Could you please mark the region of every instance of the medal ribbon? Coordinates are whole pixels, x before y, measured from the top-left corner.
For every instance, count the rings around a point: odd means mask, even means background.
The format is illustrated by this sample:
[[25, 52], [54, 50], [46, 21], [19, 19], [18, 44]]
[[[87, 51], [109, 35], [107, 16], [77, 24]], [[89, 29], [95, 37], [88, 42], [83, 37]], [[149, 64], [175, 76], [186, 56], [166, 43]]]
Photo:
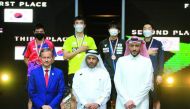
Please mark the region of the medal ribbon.
[[84, 37], [86, 36], [83, 35], [82, 41], [79, 47], [79, 43], [77, 35], [76, 38], [77, 48], [82, 46], [82, 45], [84, 41]]
[[153, 41], [153, 37], [151, 40], [150, 46], [149, 44], [148, 51], [150, 49]]
[[44, 39], [40, 46], [39, 51], [38, 48], [37, 41], [35, 40], [35, 41], [36, 52], [39, 58], [40, 53], [41, 52], [44, 41]]
[[116, 48], [118, 43], [118, 37], [115, 44], [115, 47], [113, 49], [111, 41], [109, 38], [109, 42], [111, 51], [111, 55], [115, 55]]
[[38, 48], [37, 41], [35, 39], [35, 45], [36, 51], [38, 58], [37, 56], [38, 59], [37, 58], [38, 61], [36, 61], [39, 65], [38, 60], [39, 61], [39, 57], [40, 53], [42, 49], [43, 43], [44, 45], [44, 39], [43, 41], [40, 45], [39, 51]]
[[[112, 57], [112, 55], [115, 55], [116, 48], [118, 44], [118, 38], [117, 38], [114, 49], [113, 50], [112, 44], [110, 38], [109, 41], [111, 52], [110, 51]], [[114, 68], [114, 72], [115, 72], [116, 66], [115, 60], [113, 59], [112, 58], [112, 63]]]

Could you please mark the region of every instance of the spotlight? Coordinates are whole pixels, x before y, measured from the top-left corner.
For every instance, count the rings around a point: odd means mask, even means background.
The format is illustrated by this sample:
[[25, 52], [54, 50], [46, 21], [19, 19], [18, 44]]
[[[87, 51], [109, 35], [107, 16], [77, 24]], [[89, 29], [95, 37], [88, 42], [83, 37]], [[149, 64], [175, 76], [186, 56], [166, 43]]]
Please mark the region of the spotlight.
[[190, 4], [189, 3], [184, 3], [184, 9], [190, 8], [189, 7]]
[[7, 74], [2, 74], [1, 79], [1, 80], [5, 82], [9, 81], [9, 75]]
[[172, 84], [174, 83], [174, 78], [172, 77], [168, 77], [167, 79], [167, 83], [171, 85]]

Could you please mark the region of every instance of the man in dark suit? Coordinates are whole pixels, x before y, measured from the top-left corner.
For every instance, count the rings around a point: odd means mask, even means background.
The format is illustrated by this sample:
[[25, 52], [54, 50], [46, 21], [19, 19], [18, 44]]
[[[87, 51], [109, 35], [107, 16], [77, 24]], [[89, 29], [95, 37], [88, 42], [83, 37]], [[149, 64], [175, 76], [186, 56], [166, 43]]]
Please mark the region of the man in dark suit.
[[63, 74], [61, 70], [52, 66], [52, 64], [54, 61], [54, 57], [52, 51], [49, 49], [43, 49], [40, 54], [40, 58], [42, 62], [42, 66], [32, 70], [31, 74], [29, 78], [28, 89], [28, 93], [31, 100], [33, 104], [32, 107], [32, 109], [59, 109], [60, 107], [61, 100], [62, 100], [65, 89], [64, 79]]
[[162, 82], [162, 78], [164, 63], [164, 53], [163, 49], [162, 44], [161, 42], [155, 39], [153, 39], [153, 28], [151, 24], [145, 24], [143, 27], [143, 34], [145, 38], [144, 39], [146, 43], [146, 45], [150, 58], [151, 59], [154, 70], [154, 90], [151, 94], [150, 98], [151, 98], [153, 102], [150, 102], [151, 105], [153, 104], [153, 107], [151, 106], [150, 109], [159, 109], [161, 108], [160, 99], [161, 90], [160, 89], [160, 85]]

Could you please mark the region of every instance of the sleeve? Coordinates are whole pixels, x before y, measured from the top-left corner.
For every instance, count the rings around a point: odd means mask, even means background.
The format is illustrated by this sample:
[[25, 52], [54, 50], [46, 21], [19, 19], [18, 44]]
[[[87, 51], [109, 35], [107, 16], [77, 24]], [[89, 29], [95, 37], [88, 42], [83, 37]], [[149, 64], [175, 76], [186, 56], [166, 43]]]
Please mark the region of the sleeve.
[[132, 100], [134, 100], [135, 105], [137, 106], [143, 101], [144, 97], [148, 95], [149, 91], [153, 88], [153, 69], [152, 64], [150, 58], [148, 62], [146, 65], [147, 66], [146, 69], [146, 73], [145, 71], [146, 75], [144, 76], [145, 77], [140, 79], [144, 79], [144, 83], [139, 87], [141, 87], [139, 91], [136, 95]]
[[126, 43], [125, 45], [126, 41], [124, 39], [123, 42], [123, 57], [126, 49]]
[[[98, 46], [98, 52], [99, 52], [104, 64], [104, 65], [108, 72], [112, 72], [113, 71], [111, 67], [107, 62], [106, 60], [105, 62], [106, 58], [105, 57], [106, 53], [105, 55], [103, 51], [104, 45], [105, 43], [106, 45], [106, 41], [101, 41]], [[112, 76], [111, 75], [111, 77], [112, 77]]]
[[37, 105], [37, 108], [41, 108], [44, 104], [42, 100], [41, 102], [41, 98], [40, 100], [36, 91], [35, 78], [34, 72], [33, 71], [35, 70], [32, 70], [31, 74], [29, 78], [28, 87], [28, 93], [30, 98], [33, 104], [34, 103], [36, 107]]
[[97, 49], [94, 39], [91, 37], [89, 37], [89, 49]]
[[158, 59], [159, 57], [158, 62], [159, 60], [158, 67], [159, 67], [158, 70], [158, 74], [161, 75], [163, 74], [164, 64], [164, 52], [162, 43], [160, 41], [160, 47], [158, 53]]
[[72, 47], [70, 41], [70, 39], [68, 38], [64, 41], [63, 48], [62, 49], [67, 51], [68, 52], [72, 52]]
[[81, 93], [80, 92], [80, 84], [81, 86], [80, 82], [80, 78], [81, 80], [79, 73], [80, 75], [80, 71], [77, 72], [76, 72], [73, 79], [73, 83], [72, 87], [73, 89], [73, 93], [76, 98], [76, 101], [79, 103], [83, 106], [85, 106], [86, 103], [87, 105], [87, 101], [83, 98], [86, 98], [82, 96], [86, 96]]
[[104, 57], [102, 47], [102, 43], [104, 42], [101, 41], [98, 46], [98, 51], [100, 54], [103, 61], [104, 59]]
[[29, 57], [31, 53], [29, 48], [29, 44], [28, 43], [23, 52], [23, 56], [26, 58], [30, 58]]
[[105, 78], [106, 78], [104, 83], [103, 86], [104, 88], [102, 93], [100, 97], [98, 97], [98, 100], [97, 98], [96, 103], [100, 105], [100, 106], [106, 104], [110, 97], [111, 91], [111, 82], [110, 77], [107, 71], [105, 73]]
[[121, 60], [121, 58], [119, 58], [116, 64], [116, 69], [114, 79], [115, 86], [117, 93], [118, 98], [120, 98], [120, 100], [122, 103], [123, 104], [127, 103], [127, 102], [129, 99], [129, 97], [126, 92], [123, 86], [122, 77], [123, 77], [122, 74], [122, 69], [120, 67], [122, 63], [120, 62]]
[[65, 88], [66, 90], [65, 86], [63, 73], [61, 70], [59, 74], [61, 74], [57, 76], [59, 76], [58, 82], [59, 80], [58, 85], [58, 91], [56, 92], [58, 92], [57, 96], [53, 99], [49, 105], [54, 109], [55, 108], [58, 106], [60, 105], [58, 104], [60, 104], [63, 97], [64, 92], [65, 94]]

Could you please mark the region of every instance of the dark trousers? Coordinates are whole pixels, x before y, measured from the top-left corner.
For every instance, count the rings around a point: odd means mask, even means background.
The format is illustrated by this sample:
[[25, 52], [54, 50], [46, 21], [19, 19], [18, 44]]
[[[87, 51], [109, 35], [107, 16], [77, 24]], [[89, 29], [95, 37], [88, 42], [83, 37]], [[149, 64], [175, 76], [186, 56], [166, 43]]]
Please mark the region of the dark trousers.
[[149, 109], [153, 109], [153, 100], [152, 91], [149, 91]]
[[114, 105], [115, 105], [117, 93], [115, 87], [114, 80], [111, 80], [111, 86], [112, 84], [111, 91], [110, 99], [107, 103], [107, 109], [111, 109], [111, 107], [113, 104], [110, 102], [114, 102]]

